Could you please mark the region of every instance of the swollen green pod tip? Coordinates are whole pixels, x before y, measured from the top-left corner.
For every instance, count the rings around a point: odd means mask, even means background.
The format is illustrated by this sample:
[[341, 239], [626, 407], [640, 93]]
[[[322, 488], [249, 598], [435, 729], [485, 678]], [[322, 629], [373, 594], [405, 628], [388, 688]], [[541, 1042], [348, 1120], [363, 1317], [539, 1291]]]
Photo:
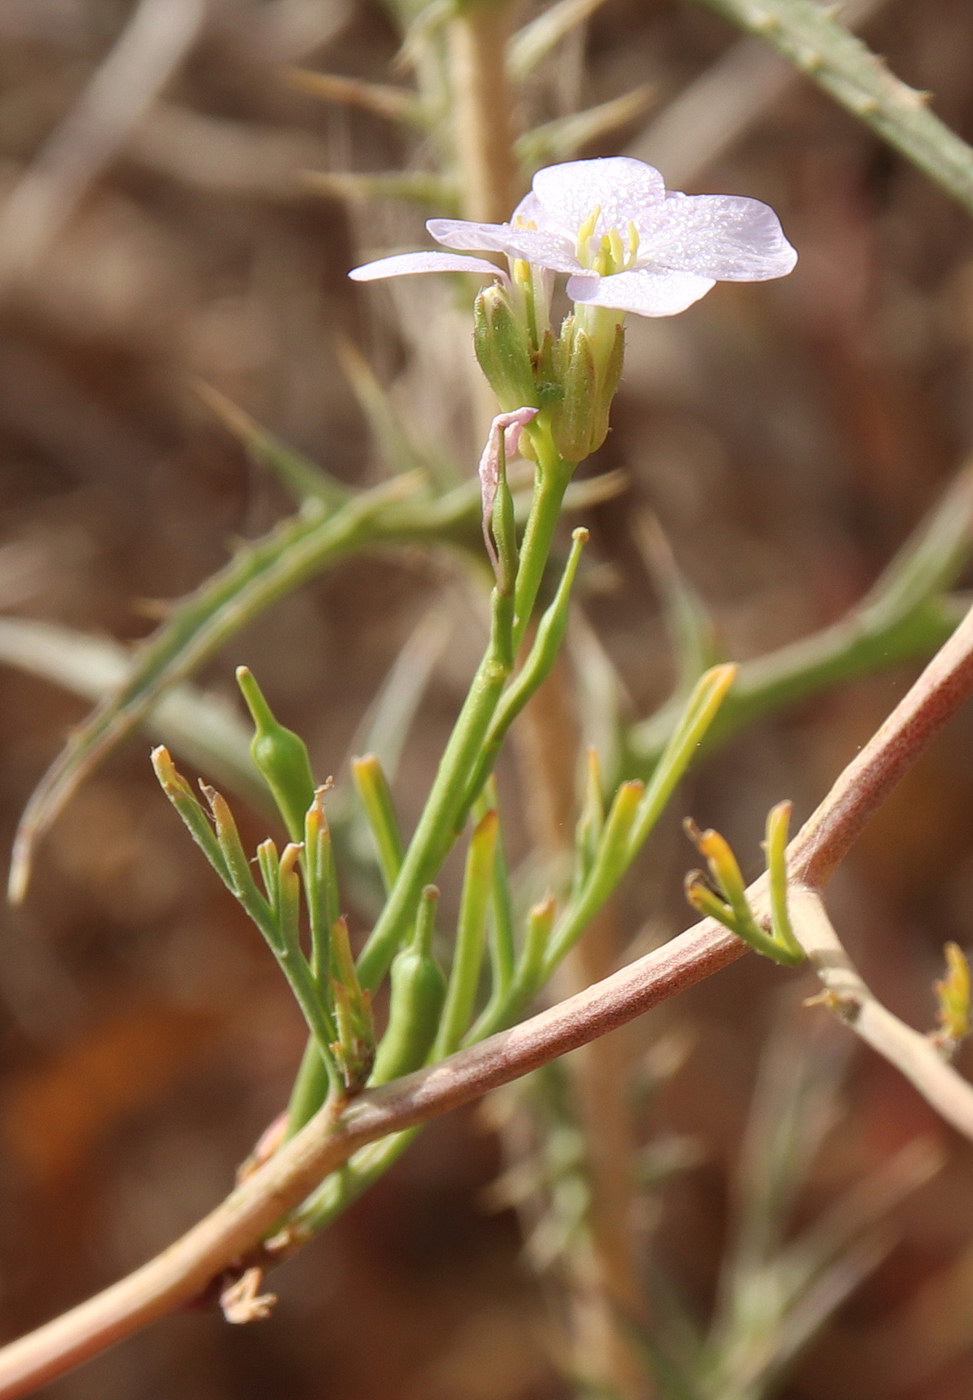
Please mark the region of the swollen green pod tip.
[[236, 669], [236, 679], [254, 724], [254, 734], [250, 747], [253, 762], [269, 788], [291, 839], [298, 842], [303, 838], [306, 813], [315, 800], [315, 784], [306, 745], [299, 735], [279, 723], [251, 671], [245, 665]]

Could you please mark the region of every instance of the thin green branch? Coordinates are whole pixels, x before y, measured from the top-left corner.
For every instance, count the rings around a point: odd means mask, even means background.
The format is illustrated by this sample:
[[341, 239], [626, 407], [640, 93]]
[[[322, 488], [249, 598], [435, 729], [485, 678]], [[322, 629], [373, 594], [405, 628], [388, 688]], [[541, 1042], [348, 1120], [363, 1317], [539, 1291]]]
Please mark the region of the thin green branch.
[[[330, 1102], [304, 1129], [187, 1234], [133, 1274], [77, 1308], [0, 1351], [0, 1400], [16, 1400], [148, 1324], [200, 1296], [231, 1263], [245, 1257], [288, 1210], [304, 1202], [322, 1181], [366, 1145], [473, 1100], [641, 1014], [740, 957], [745, 946], [717, 924], [706, 920], [611, 976], [517, 1026], [383, 1088], [362, 1093], [351, 1103]], [[868, 745], [847, 768], [789, 847], [789, 867], [795, 880], [821, 887], [854, 843], [875, 807], [973, 692], [973, 614], [932, 662]], [[759, 881], [748, 892], [756, 908], [766, 908], [766, 881]]]

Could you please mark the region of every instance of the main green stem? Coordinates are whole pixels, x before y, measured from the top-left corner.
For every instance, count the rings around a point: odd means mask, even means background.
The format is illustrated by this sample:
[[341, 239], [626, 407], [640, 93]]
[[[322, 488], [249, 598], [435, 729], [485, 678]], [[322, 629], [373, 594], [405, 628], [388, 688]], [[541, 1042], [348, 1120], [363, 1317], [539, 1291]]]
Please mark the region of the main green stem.
[[562, 460], [544, 423], [529, 430], [537, 461], [534, 496], [523, 539], [514, 589], [512, 631], [504, 638], [494, 595], [494, 620], [489, 643], [446, 748], [422, 814], [384, 908], [359, 959], [359, 974], [363, 985], [372, 989], [381, 981], [412, 920], [422, 888], [433, 880], [455, 839], [464, 800], [482, 748], [535, 605], [552, 544], [564, 494], [575, 466]]

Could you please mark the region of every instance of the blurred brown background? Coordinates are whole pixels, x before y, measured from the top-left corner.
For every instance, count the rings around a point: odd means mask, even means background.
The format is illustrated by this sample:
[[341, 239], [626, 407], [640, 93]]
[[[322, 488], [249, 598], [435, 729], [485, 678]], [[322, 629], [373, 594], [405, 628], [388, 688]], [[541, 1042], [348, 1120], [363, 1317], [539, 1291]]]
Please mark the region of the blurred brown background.
[[[134, 7], [119, 0], [6, 0], [0, 8], [0, 600], [5, 611], [133, 641], [152, 629], [153, 601], [184, 594], [222, 563], [234, 538], [266, 530], [287, 504], [193, 396], [203, 378], [349, 483], [376, 481], [381, 469], [336, 357], [335, 335], [352, 338], [407, 389], [447, 358], [428, 313], [418, 333], [394, 330], [387, 300], [346, 283], [345, 268], [385, 245], [420, 246], [421, 216], [394, 204], [348, 208], [301, 185], [300, 171], [389, 170], [424, 160], [388, 123], [292, 92], [281, 77], [291, 63], [387, 82], [398, 39], [381, 6], [360, 0], [233, 0]], [[631, 491], [590, 513], [597, 553], [586, 604], [642, 715], [664, 698], [672, 675], [658, 606], [634, 539], [639, 507], [654, 510], [736, 657], [750, 657], [834, 619], [858, 599], [970, 451], [973, 272], [969, 219], [827, 100], [692, 3], [608, 0], [586, 30], [539, 73], [524, 101], [529, 122], [650, 82], [652, 109], [620, 135], [621, 148], [660, 165], [673, 187], [750, 193], [773, 203], [802, 259], [791, 279], [761, 287], [723, 286], [681, 319], [634, 324], [614, 429], [596, 464], [630, 471]], [[139, 1263], [210, 1208], [284, 1097], [303, 1042], [297, 1017], [266, 953], [199, 858], [150, 779], [146, 743], [131, 743], [83, 788], [48, 839], [25, 907], [2, 915], [1, 1295], [5, 1334], [27, 1329]], [[520, 1259], [516, 1218], [485, 1206], [500, 1152], [480, 1115], [435, 1123], [387, 1180], [274, 1280], [282, 1300], [272, 1322], [233, 1330], [205, 1313], [173, 1318], [49, 1389], [52, 1397], [400, 1400], [552, 1400], [569, 1392], [551, 1362], [549, 1304]], [[853, 1051], [835, 1125], [801, 1200], [807, 1218], [914, 1136], [928, 1136], [947, 1153], [941, 1175], [895, 1213], [893, 1251], [779, 1390], [789, 1400], [958, 1400], [973, 1393], [973, 1203], [970, 1155], [883, 1063]], [[641, 1135], [689, 1134], [696, 1161], [655, 1199], [654, 1259], [705, 1317], [732, 1218], [732, 1174], [763, 1043], [783, 1012], [802, 1024], [825, 1013], [798, 1010], [810, 982], [748, 959], [638, 1029], [648, 1046], [661, 1028], [689, 1033], [687, 1058], [645, 1112]], [[929, 1024], [944, 940], [969, 944], [973, 904], [973, 715], [962, 716], [872, 827], [835, 891], [834, 912], [875, 991], [915, 1024]], [[443, 583], [469, 608], [448, 564], [409, 553], [345, 562], [249, 628], [203, 678], [230, 696], [235, 663], [251, 664], [280, 714], [307, 736], [321, 774], [340, 771], [358, 721], [400, 646]], [[623, 896], [631, 934], [682, 927], [683, 812], [720, 827], [757, 868], [763, 813], [785, 795], [803, 817], [910, 681], [902, 667], [763, 723], [699, 769]], [[866, 36], [963, 136], [973, 139], [973, 12], [967, 0], [875, 4]], [[45, 682], [8, 669], [0, 693], [4, 847], [30, 791], [85, 705]], [[414, 400], [446, 450], [473, 463], [463, 424], [464, 368]], [[109, 71], [118, 104], [111, 125], [84, 127], [85, 93], [128, 25], [127, 68]], [[478, 625], [466, 620], [471, 639], [442, 665], [427, 715], [438, 734], [460, 696]], [[444, 345], [455, 332], [452, 293], [425, 285], [410, 304], [442, 306]], [[411, 781], [425, 783], [434, 751], [427, 737], [410, 760]], [[840, 1054], [842, 1031], [827, 1026], [814, 1054]]]

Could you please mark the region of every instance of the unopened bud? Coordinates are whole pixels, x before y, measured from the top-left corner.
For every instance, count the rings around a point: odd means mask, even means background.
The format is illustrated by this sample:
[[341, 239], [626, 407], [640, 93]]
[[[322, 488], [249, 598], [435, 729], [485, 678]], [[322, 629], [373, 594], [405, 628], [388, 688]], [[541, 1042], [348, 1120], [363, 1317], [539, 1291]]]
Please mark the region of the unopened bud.
[[563, 458], [572, 462], [578, 462], [589, 456], [593, 409], [596, 386], [596, 371], [591, 341], [586, 332], [578, 327], [574, 316], [565, 319], [554, 353], [555, 376], [564, 394], [552, 411], [552, 430], [555, 443]]
[[624, 353], [624, 331], [619, 323], [606, 335], [592, 335], [578, 324], [575, 316], [568, 316], [563, 323], [560, 336], [554, 347], [553, 366], [555, 379], [562, 392], [562, 399], [552, 409], [552, 430], [557, 448], [566, 460], [578, 462], [586, 458], [601, 445], [607, 435], [611, 405], [619, 381]]
[[495, 393], [501, 408], [507, 412], [526, 405], [539, 406], [532, 356], [527, 328], [515, 315], [506, 291], [501, 285], [493, 285], [480, 292], [474, 304], [474, 347], [478, 362]]

